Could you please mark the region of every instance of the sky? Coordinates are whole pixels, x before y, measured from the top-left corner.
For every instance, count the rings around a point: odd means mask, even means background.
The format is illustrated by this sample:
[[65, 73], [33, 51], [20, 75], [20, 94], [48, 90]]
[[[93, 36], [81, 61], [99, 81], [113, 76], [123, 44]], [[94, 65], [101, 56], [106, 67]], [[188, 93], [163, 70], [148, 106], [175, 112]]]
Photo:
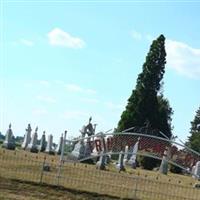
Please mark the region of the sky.
[[172, 118], [173, 134], [178, 136], [181, 140], [185, 141], [189, 135], [190, 123], [194, 118], [196, 112], [200, 105], [200, 41], [199, 37], [200, 27], [200, 2], [190, 1], [114, 1], [29, 1], [2, 0], [0, 21], [1, 25], [0, 72], [0, 130], [4, 135], [11, 122], [14, 135], [23, 136], [29, 122], [33, 130], [38, 126], [38, 134], [40, 138], [43, 131], [54, 136], [54, 142], [58, 141], [59, 136], [67, 129], [69, 139], [79, 135], [81, 127], [87, 124], [90, 116], [93, 118], [92, 122], [98, 124], [96, 131], [105, 131], [115, 128], [126, 105], [129, 97], [136, 84], [137, 77], [141, 70], [152, 41], [162, 34], [166, 37], [166, 44], [167, 60], [163, 91], [164, 95], [169, 101], [174, 113]]

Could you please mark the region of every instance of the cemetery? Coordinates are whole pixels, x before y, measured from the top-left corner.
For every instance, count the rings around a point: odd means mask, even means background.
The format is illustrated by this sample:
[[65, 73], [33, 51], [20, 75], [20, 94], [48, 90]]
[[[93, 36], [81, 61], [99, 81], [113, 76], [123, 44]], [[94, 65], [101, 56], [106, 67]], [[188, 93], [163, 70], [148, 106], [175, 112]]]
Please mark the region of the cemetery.
[[[199, 155], [191, 151], [182, 149], [176, 144], [163, 138], [145, 136], [145, 134], [128, 132], [114, 133], [102, 133], [104, 132], [95, 133], [96, 127], [92, 123], [91, 117], [88, 123], [81, 129], [79, 138], [72, 141], [67, 140], [67, 131], [61, 135], [57, 145], [53, 145], [53, 135], [48, 135], [47, 140], [45, 131], [43, 131], [40, 141], [38, 138], [38, 126], [33, 132], [30, 123], [25, 130], [24, 140], [19, 148], [15, 147], [14, 132], [10, 124], [8, 129], [5, 135], [5, 139], [0, 150], [0, 176], [11, 179], [27, 181], [56, 186], [64, 186], [65, 188], [89, 192], [96, 192], [102, 195], [108, 195], [113, 196], [113, 191], [115, 191], [114, 196], [118, 198], [143, 199], [164, 199], [176, 199], [176, 197], [189, 199], [192, 193], [192, 199], [198, 199], [200, 194], [199, 185], [200, 170]], [[142, 169], [138, 164], [137, 157], [143, 155], [156, 158], [161, 161], [157, 171], [150, 171]], [[182, 175], [173, 174], [169, 170], [169, 164], [173, 164], [182, 168]], [[160, 146], [154, 147], [156, 140], [159, 141]], [[69, 145], [71, 150], [67, 152], [65, 146]], [[154, 198], [156, 193], [159, 198]]]

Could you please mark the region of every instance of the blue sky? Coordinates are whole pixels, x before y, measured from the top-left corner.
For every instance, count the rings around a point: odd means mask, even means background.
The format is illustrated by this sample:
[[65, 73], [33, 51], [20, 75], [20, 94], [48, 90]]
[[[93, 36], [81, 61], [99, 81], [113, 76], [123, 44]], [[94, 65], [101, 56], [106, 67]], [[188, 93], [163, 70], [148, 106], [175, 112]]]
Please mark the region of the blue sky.
[[98, 124], [97, 131], [104, 131], [116, 127], [121, 114], [125, 107], [132, 90], [135, 86], [137, 77], [140, 72], [152, 40], [162, 34], [166, 37], [167, 64], [164, 79], [164, 96], [168, 98], [174, 111], [173, 120], [174, 134], [184, 141], [189, 136], [190, 122], [194, 118], [195, 112], [200, 105], [200, 44], [199, 35], [200, 3], [179, 2], [173, 3], [154, 3], [113, 2], [88, 1], [68, 2], [30, 2], [8, 1], [4, 0], [1, 4], [1, 64], [0, 68], [1, 94], [0, 100], [1, 110], [0, 130], [5, 133], [11, 121], [14, 134], [23, 136], [28, 123], [30, 122], [33, 130], [38, 124], [40, 137], [43, 130], [54, 135], [55, 142], [57, 142], [59, 135], [67, 128], [69, 137], [77, 136], [82, 126], [88, 122], [89, 117], [93, 116], [93, 122]]

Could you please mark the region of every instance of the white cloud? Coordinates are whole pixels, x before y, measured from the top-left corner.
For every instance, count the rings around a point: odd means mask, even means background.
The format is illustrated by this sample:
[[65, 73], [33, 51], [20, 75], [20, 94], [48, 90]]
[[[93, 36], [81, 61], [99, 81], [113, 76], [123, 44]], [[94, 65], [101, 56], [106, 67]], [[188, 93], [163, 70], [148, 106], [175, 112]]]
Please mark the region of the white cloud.
[[76, 48], [74, 49], [83, 48], [85, 45], [85, 43], [81, 38], [75, 37], [66, 32], [65, 32], [62, 30], [58, 28], [54, 28], [53, 30], [48, 33], [48, 35], [49, 43], [54, 46], [61, 46], [69, 48]]
[[33, 41], [25, 39], [20, 39], [20, 41], [19, 42], [24, 45], [27, 46], [29, 46], [30, 47], [34, 45]]
[[55, 98], [48, 96], [44, 96], [40, 95], [36, 97], [36, 99], [46, 103], [56, 103], [56, 102]]
[[114, 110], [121, 110], [125, 107], [124, 106], [120, 104], [116, 104], [112, 102], [106, 102], [104, 103], [107, 108]]
[[142, 38], [142, 34], [134, 30], [131, 31], [131, 37], [132, 35], [133, 39], [137, 40], [141, 40]]
[[166, 40], [167, 63], [167, 66], [172, 69], [176, 71], [177, 73], [181, 74], [190, 78], [194, 78], [196, 79], [200, 77], [200, 49], [194, 48], [185, 43], [172, 40]]
[[96, 94], [96, 91], [92, 89], [87, 89], [83, 88], [78, 85], [74, 84], [68, 84], [65, 86], [68, 91], [73, 92], [77, 92], [89, 94]]
[[32, 111], [33, 115], [41, 116], [42, 115], [46, 115], [48, 113], [47, 110], [46, 110], [42, 108], [38, 108], [36, 109], [35, 109]]

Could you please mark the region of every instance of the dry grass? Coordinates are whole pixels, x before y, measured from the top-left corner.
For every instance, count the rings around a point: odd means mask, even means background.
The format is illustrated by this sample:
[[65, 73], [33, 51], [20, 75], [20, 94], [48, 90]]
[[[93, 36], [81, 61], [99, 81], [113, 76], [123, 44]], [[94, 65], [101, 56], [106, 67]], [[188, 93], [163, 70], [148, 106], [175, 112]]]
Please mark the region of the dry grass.
[[[97, 170], [94, 165], [83, 164], [79, 163], [65, 163], [62, 167], [60, 176], [58, 176], [58, 171], [59, 157], [43, 154], [35, 154], [23, 151], [9, 151], [0, 149], [0, 175], [9, 178], [40, 183], [40, 181], [47, 184], [56, 185], [58, 184], [67, 188], [74, 190], [74, 189], [82, 191], [93, 192], [104, 195], [117, 196], [123, 198], [132, 198], [136, 197], [143, 200], [159, 200], [188, 199], [199, 200], [200, 190], [194, 189], [191, 187], [196, 181], [188, 176], [170, 174], [166, 176], [158, 173], [158, 172], [149, 171], [138, 169], [134, 170], [129, 167], [126, 172], [118, 173], [112, 164], [110, 165], [106, 171]], [[42, 167], [44, 162], [50, 166], [50, 172], [43, 172]]]

